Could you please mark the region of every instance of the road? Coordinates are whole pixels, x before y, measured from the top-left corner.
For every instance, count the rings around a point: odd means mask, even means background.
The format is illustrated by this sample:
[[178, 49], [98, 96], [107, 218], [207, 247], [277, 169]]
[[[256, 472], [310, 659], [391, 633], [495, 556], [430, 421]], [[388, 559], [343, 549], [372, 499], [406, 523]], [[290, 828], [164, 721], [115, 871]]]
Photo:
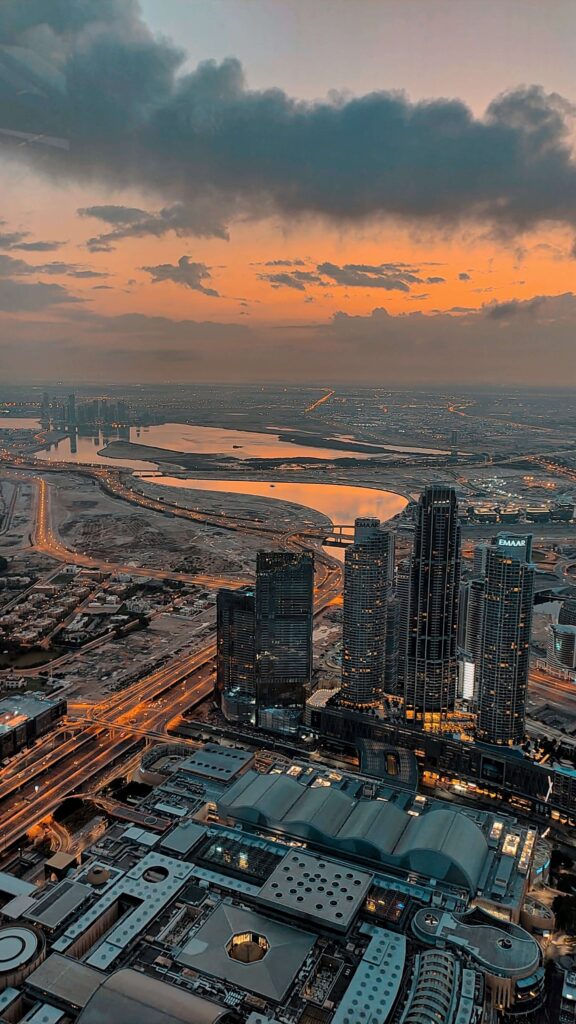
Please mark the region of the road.
[[52, 522], [50, 489], [44, 477], [34, 477], [34, 481], [38, 487], [37, 518], [34, 536], [34, 547], [60, 561], [90, 568], [95, 568], [108, 573], [123, 573], [142, 577], [178, 581], [214, 589], [225, 586], [240, 586], [249, 582], [249, 578], [216, 576], [208, 574], [186, 574], [165, 570], [135, 566], [131, 563], [121, 564], [100, 560], [66, 547], [58, 536]]
[[[78, 730], [75, 736], [48, 751], [41, 745], [42, 754], [36, 761], [9, 772], [0, 783], [0, 850], [6, 850], [21, 838], [26, 831], [48, 815], [67, 797], [132, 753], [143, 738], [166, 741], [168, 724], [189, 707], [208, 696], [213, 689], [215, 644], [213, 639], [198, 650], [172, 659], [120, 692], [95, 705], [70, 702], [68, 720], [70, 727]], [[65, 548], [53, 527], [50, 512], [50, 488], [42, 477], [35, 476], [37, 488], [35, 546], [62, 561], [93, 566], [112, 572], [126, 571], [133, 575], [157, 575], [161, 578], [174, 578], [207, 586], [240, 585], [243, 580], [205, 576], [190, 576], [100, 562]], [[340, 563], [318, 552], [318, 570], [315, 582], [315, 614], [319, 614], [340, 594], [342, 580]], [[290, 549], [306, 546], [304, 539], [291, 534], [280, 538], [284, 547]], [[257, 532], [251, 523], [251, 533]]]

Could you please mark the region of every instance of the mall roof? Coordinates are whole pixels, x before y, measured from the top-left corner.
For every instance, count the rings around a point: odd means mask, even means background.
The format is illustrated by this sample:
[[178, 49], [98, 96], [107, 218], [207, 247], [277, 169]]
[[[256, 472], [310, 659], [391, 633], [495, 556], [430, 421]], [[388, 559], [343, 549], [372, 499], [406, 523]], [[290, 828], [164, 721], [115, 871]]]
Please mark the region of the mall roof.
[[488, 847], [482, 831], [470, 818], [458, 810], [431, 808], [418, 816], [410, 815], [386, 800], [355, 799], [329, 786], [306, 786], [284, 774], [265, 775], [249, 770], [232, 785], [219, 802], [220, 815], [286, 834], [350, 856], [434, 878], [475, 892], [488, 854]]
[[[180, 964], [227, 981], [251, 992], [278, 1002], [282, 1000], [316, 941], [315, 935], [223, 901], [190, 937], [177, 959]], [[251, 933], [262, 936], [268, 944], [268, 950], [262, 959], [251, 962], [242, 962], [232, 959], [227, 950], [227, 946], [234, 935], [246, 935]]]
[[367, 924], [363, 929], [371, 938], [360, 963], [335, 1013], [332, 1024], [355, 1024], [359, 1021], [374, 1022], [387, 1021], [399, 993], [403, 978], [406, 954], [406, 938], [402, 935]]
[[94, 993], [79, 1016], [77, 1024], [110, 1024], [113, 1020], [126, 1024], [214, 1024], [227, 1021], [229, 1015], [227, 1010], [200, 997], [131, 969], [122, 969], [109, 976]]
[[178, 770], [191, 773], [200, 777], [223, 783], [229, 783], [253, 758], [253, 754], [246, 750], [208, 742], [190, 757], [178, 765]]
[[423, 941], [433, 944], [441, 944], [456, 951], [464, 949], [484, 972], [498, 976], [520, 978], [530, 976], [539, 966], [541, 959], [540, 949], [534, 938], [520, 926], [508, 923], [501, 928], [489, 915], [470, 914], [457, 916], [445, 911], [439, 911], [422, 908], [415, 915], [412, 925], [414, 933]]

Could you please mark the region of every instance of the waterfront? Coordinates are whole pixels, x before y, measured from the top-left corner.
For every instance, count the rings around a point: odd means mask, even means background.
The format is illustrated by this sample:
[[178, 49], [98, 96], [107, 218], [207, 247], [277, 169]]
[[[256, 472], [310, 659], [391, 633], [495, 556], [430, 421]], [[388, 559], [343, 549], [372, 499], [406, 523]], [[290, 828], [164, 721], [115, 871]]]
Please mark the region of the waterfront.
[[[273, 500], [288, 502], [321, 512], [335, 524], [350, 525], [359, 516], [374, 516], [385, 522], [406, 508], [407, 500], [404, 496], [393, 492], [358, 486], [285, 482], [209, 479], [187, 479], [147, 474], [137, 474], [142, 480], [157, 487], [174, 488], [183, 491], [204, 491], [233, 493], [241, 495], [252, 495]], [[335, 554], [337, 549], [330, 549], [330, 554]], [[187, 504], [183, 494], [182, 505]]]
[[[152, 426], [129, 426], [118, 428], [80, 428], [73, 437], [65, 436], [55, 441], [46, 449], [38, 453], [39, 458], [46, 461], [68, 461], [78, 463], [120, 465], [135, 469], [145, 468], [144, 462], [122, 456], [116, 457], [107, 456], [105, 448], [108, 444], [119, 441], [180, 453], [231, 457], [239, 460], [256, 459], [315, 459], [330, 460], [346, 458], [365, 459], [401, 457], [419, 453], [425, 455], [443, 454], [440, 450], [365, 442], [350, 436], [334, 436], [334, 447], [304, 443], [305, 433], [299, 434], [303, 441], [283, 439], [293, 433], [287, 428], [273, 427], [279, 433], [269, 433], [175, 423], [166, 423]], [[32, 420], [12, 421], [15, 426], [36, 428], [40, 425]], [[359, 445], [374, 451], [359, 451]], [[330, 445], [330, 439], [326, 439], [326, 445]]]

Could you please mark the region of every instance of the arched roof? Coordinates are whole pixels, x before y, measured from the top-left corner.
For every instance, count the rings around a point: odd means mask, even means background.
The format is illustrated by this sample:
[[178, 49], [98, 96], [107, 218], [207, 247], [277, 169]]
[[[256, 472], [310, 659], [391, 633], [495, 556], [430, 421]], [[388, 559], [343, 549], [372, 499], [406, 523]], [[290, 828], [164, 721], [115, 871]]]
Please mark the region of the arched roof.
[[91, 997], [78, 1018], [77, 1024], [110, 1024], [113, 1020], [126, 1024], [219, 1024], [224, 1024], [229, 1018], [228, 1011], [204, 999], [131, 969], [122, 969], [107, 977]]
[[488, 853], [488, 847], [481, 829], [463, 813], [454, 809], [432, 809], [415, 818], [388, 801], [352, 798], [332, 787], [309, 787], [285, 775], [264, 775], [248, 770], [221, 798], [219, 806], [223, 815], [306, 840], [369, 860], [411, 871], [475, 891]]
[[308, 828], [313, 826], [316, 831], [326, 834], [333, 833], [342, 827], [352, 812], [355, 802], [352, 798], [341, 792], [327, 787], [310, 787], [303, 790], [299, 783], [294, 784], [301, 791], [283, 819], [285, 826], [289, 823], [301, 824]]
[[405, 861], [411, 870], [459, 885], [464, 885], [472, 891], [476, 889], [488, 852], [488, 845], [482, 832], [472, 820], [460, 812], [450, 809], [434, 809], [412, 820], [400, 839], [395, 854]]

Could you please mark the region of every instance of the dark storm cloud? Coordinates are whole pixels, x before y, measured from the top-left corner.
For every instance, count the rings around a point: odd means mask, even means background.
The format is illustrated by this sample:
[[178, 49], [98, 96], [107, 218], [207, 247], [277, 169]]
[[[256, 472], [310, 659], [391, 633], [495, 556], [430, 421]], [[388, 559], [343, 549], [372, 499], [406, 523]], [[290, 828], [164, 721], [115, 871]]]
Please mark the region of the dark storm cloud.
[[32, 283], [5, 279], [0, 279], [0, 312], [25, 312], [32, 313], [56, 305], [79, 302], [80, 300], [71, 294], [64, 288], [57, 284]]
[[145, 266], [140, 268], [152, 276], [152, 283], [172, 282], [212, 297], [218, 297], [219, 293], [213, 288], [205, 286], [205, 282], [211, 280], [211, 273], [206, 264], [198, 262], [192, 262], [188, 256], [182, 256], [176, 265], [170, 264], [163, 264], [155, 266]]
[[49, 177], [155, 190], [169, 204], [202, 205], [201, 233], [223, 234], [223, 220], [240, 213], [260, 216], [275, 209], [290, 214], [314, 213], [344, 222], [384, 214], [454, 224], [465, 218], [478, 218], [508, 229], [522, 229], [544, 220], [576, 225], [576, 166], [570, 150], [568, 103], [536, 86], [523, 87], [495, 99], [479, 119], [458, 99], [411, 103], [403, 93], [377, 92], [356, 98], [336, 97], [313, 103], [296, 101], [279, 89], [248, 90], [239, 61], [206, 62], [190, 73], [183, 71], [184, 55], [167, 40], [154, 36], [142, 20], [136, 0], [4, 0], [0, 8], [0, 40], [7, 45], [0, 59], [0, 130], [37, 138], [69, 139], [69, 151], [2, 136], [2, 147]]
[[111, 251], [117, 241], [127, 238], [135, 238], [148, 236], [161, 237], [171, 232], [182, 238], [191, 236], [229, 238], [224, 220], [216, 216], [213, 196], [193, 198], [188, 204], [176, 203], [154, 212], [118, 205], [103, 205], [79, 209], [78, 213], [81, 217], [98, 219], [112, 226], [112, 230], [100, 234], [89, 239], [86, 244], [91, 251]]

